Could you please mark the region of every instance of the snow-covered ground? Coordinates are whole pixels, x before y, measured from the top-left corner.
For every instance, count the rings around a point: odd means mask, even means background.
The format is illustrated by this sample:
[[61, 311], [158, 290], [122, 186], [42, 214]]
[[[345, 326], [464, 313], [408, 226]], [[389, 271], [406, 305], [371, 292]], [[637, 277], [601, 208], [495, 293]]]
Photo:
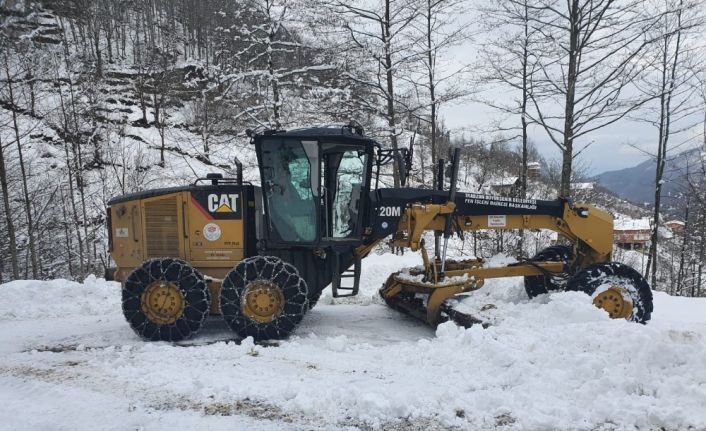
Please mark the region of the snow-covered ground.
[[101, 430], [209, 429], [250, 430], [416, 429], [641, 430], [706, 430], [706, 299], [685, 299], [655, 293], [655, 312], [648, 326], [611, 320], [581, 293], [555, 293], [528, 301], [519, 278], [492, 281], [461, 303], [495, 323], [490, 328], [461, 329], [448, 322], [433, 330], [382, 305], [374, 293], [390, 272], [419, 263], [417, 255], [370, 257], [364, 261], [362, 295], [341, 302], [324, 296], [292, 338], [273, 346], [255, 345], [249, 340], [238, 342], [217, 318], [213, 318], [196, 338], [179, 344], [141, 342], [127, 325], [120, 311], [119, 284], [91, 278], [81, 284], [67, 281], [17, 281], [0, 286], [0, 421], [0, 429]]

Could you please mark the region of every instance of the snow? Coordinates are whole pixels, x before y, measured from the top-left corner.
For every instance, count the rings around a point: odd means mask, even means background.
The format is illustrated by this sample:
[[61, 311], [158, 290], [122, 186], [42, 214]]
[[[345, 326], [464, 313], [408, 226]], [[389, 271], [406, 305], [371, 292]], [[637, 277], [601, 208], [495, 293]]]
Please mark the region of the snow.
[[510, 186], [515, 185], [518, 181], [519, 177], [515, 176], [510, 176], [512, 177], [503, 177], [490, 182], [489, 183], [490, 186], [496, 186], [494, 187], [505, 186]]
[[[0, 286], [0, 413], [2, 429], [233, 429], [263, 430], [410, 429], [518, 429], [541, 430], [706, 429], [706, 299], [680, 298], [655, 291], [655, 310], [651, 323], [644, 325], [609, 319], [605, 313], [592, 306], [588, 297], [578, 292], [553, 293], [528, 300], [520, 278], [488, 280], [484, 287], [460, 300], [457, 307], [475, 312], [493, 325], [464, 329], [447, 322], [435, 330], [385, 307], [375, 293], [390, 272], [421, 263], [418, 254], [399, 256], [385, 254], [364, 259], [360, 297], [337, 300], [327, 292], [291, 338], [272, 345], [256, 345], [249, 339], [239, 341], [216, 316], [194, 339], [177, 344], [141, 342], [120, 314], [119, 284], [91, 278], [80, 284], [63, 280], [11, 282]], [[493, 257], [491, 265], [511, 262], [507, 256]]]
[[596, 187], [594, 182], [578, 182], [576, 183], [571, 183], [570, 186], [572, 190], [592, 190]]
[[626, 218], [616, 218], [614, 221], [614, 231], [635, 230], [651, 230], [650, 219], [648, 218], [634, 219]]

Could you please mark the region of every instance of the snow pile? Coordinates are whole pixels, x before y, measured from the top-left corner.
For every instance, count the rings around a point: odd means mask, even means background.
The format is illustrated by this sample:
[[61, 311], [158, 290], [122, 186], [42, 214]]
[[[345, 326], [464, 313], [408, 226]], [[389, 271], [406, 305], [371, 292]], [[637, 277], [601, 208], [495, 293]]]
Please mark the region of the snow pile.
[[92, 315], [99, 315], [119, 311], [121, 306], [120, 284], [116, 282], [108, 282], [90, 275], [81, 283], [60, 279], [47, 281], [19, 280], [0, 285], [0, 320], [23, 320]]
[[[590, 298], [578, 292], [563, 292], [527, 299], [520, 278], [489, 280], [484, 287], [460, 300], [458, 305], [494, 323], [491, 327], [463, 329], [446, 322], [435, 331], [372, 300], [384, 278], [404, 265], [419, 265], [418, 257], [381, 255], [364, 260], [361, 303], [328, 299], [309, 312], [295, 336], [274, 346], [255, 345], [249, 338], [239, 343], [217, 318], [212, 319], [195, 339], [178, 345], [140, 342], [121, 317], [117, 285], [90, 279], [83, 285], [65, 282], [28, 282], [0, 286], [0, 345], [4, 351], [0, 361], [0, 396], [12, 402], [2, 403], [0, 414], [11, 428], [56, 428], [87, 429], [95, 425], [85, 416], [104, 411], [101, 429], [168, 429], [179, 423], [214, 429], [409, 429], [423, 430], [462, 429], [673, 430], [706, 428], [706, 299], [679, 298], [656, 292], [653, 319], [647, 326], [608, 318], [606, 313], [592, 306]], [[18, 321], [8, 310], [33, 309], [32, 299], [41, 292], [55, 308], [69, 310], [61, 317], [76, 316], [66, 320], [33, 313], [35, 321]], [[78, 303], [101, 303], [104, 315], [87, 317]]]
[[420, 253], [407, 252], [403, 255], [385, 254], [380, 255], [376, 254], [372, 254], [362, 260], [360, 287], [359, 294], [354, 297], [334, 299], [331, 294], [330, 289], [325, 290], [320, 299], [318, 304], [357, 304], [368, 305], [372, 303], [383, 304], [383, 300], [379, 297], [378, 292], [391, 273], [398, 271], [403, 268], [414, 267], [421, 265], [422, 261]]
[[468, 282], [469, 278], [467, 274], [456, 276], [448, 276], [436, 283], [432, 281], [425, 281], [424, 266], [417, 266], [419, 267], [407, 268], [399, 272], [397, 276], [398, 279], [404, 282], [429, 285], [446, 286]]

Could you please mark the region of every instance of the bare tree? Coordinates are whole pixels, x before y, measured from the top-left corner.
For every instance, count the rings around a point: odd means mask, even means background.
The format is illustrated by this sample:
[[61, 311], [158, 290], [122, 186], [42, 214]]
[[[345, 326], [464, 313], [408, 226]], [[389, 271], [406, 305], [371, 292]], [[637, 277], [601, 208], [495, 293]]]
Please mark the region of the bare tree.
[[439, 111], [441, 104], [455, 100], [467, 94], [469, 86], [462, 82], [464, 73], [468, 70], [466, 65], [455, 66], [451, 65], [448, 56], [451, 49], [470, 39], [467, 22], [462, 21], [460, 17], [466, 18], [467, 14], [466, 0], [417, 0], [416, 9], [419, 13], [410, 24], [411, 54], [417, 58], [420, 66], [414, 83], [419, 89], [421, 98], [420, 105], [424, 109], [422, 115], [415, 115], [415, 117], [424, 121], [429, 127], [429, 144], [431, 148], [431, 164], [433, 173], [433, 187], [436, 188], [439, 180], [436, 176], [436, 166], [440, 153], [437, 143], [439, 136]]
[[22, 193], [26, 220], [27, 222], [27, 234], [28, 236], [32, 278], [37, 279], [39, 275], [39, 262], [37, 252], [35, 233], [35, 227], [33, 215], [33, 210], [29, 192], [27, 166], [24, 159], [24, 154], [22, 142], [22, 134], [19, 127], [18, 120], [18, 108], [13, 81], [16, 79], [15, 74], [11, 72], [11, 62], [7, 52], [5, 52], [3, 64], [6, 78], [8, 93], [8, 101], [11, 107], [12, 119], [12, 127], [14, 132], [19, 164], [21, 175]]
[[[530, 91], [533, 79], [538, 67], [537, 63], [543, 51], [542, 45], [549, 41], [531, 19], [540, 19], [542, 11], [535, 7], [538, 3], [534, 0], [512, 0], [510, 1], [490, 2], [489, 6], [481, 9], [484, 28], [492, 35], [481, 48], [481, 81], [491, 89], [510, 91], [509, 97], [482, 98], [482, 102], [496, 109], [504, 115], [512, 118], [510, 125], [502, 120], [495, 129], [504, 132], [516, 132], [519, 128], [520, 148], [522, 159], [520, 175], [520, 195], [525, 198], [527, 189], [527, 175], [529, 128]], [[515, 122], [519, 116], [519, 127]], [[509, 138], [514, 139], [518, 135], [514, 135]]]
[[659, 106], [651, 116], [651, 123], [658, 129], [655, 180], [655, 195], [651, 237], [645, 276], [651, 276], [651, 284], [656, 287], [657, 277], [657, 262], [662, 191], [663, 179], [670, 141], [670, 137], [679, 131], [679, 122], [687, 119], [693, 112], [692, 96], [695, 88], [690, 84], [694, 78], [692, 70], [693, 51], [690, 56], [690, 37], [699, 37], [700, 33], [691, 31], [698, 28], [701, 19], [696, 12], [700, 2], [691, 2], [683, 0], [669, 0], [663, 3], [658, 25], [649, 36], [660, 41], [653, 44], [655, 59], [643, 81], [643, 90], [649, 98], [653, 98], [659, 101]]
[[10, 256], [12, 275], [13, 279], [19, 279], [19, 268], [17, 256], [18, 252], [15, 228], [10, 201], [7, 171], [5, 157], [5, 148], [2, 142], [0, 134], [0, 185], [2, 193], [4, 214], [9, 240], [9, 247], [8, 251]]
[[[545, 51], [535, 64], [536, 72], [528, 93], [534, 109], [528, 111], [528, 118], [539, 125], [562, 153], [562, 161], [560, 195], [569, 196], [573, 160], [591, 143], [585, 141], [592, 132], [615, 123], [640, 107], [648, 99], [630, 97], [635, 79], [642, 70], [641, 57], [645, 49], [652, 41], [644, 36], [657, 24], [655, 18], [644, 13], [642, 0], [630, 0], [619, 2], [612, 0], [581, 1], [538, 0], [537, 4], [516, 0], [507, 0], [523, 8], [527, 5], [532, 28], [552, 43], [541, 45]], [[583, 147], [577, 150], [574, 145], [583, 140]]]
[[[701, 296], [704, 291], [704, 268], [706, 264], [706, 157], [699, 158], [694, 175], [687, 175], [687, 189], [686, 193], [694, 201], [693, 208], [690, 212], [694, 216], [688, 232], [685, 228], [684, 236], [690, 236], [693, 244], [689, 249], [692, 256], [691, 263], [693, 278], [689, 292], [689, 296]], [[701, 154], [706, 154], [706, 68], [702, 68], [698, 73], [695, 85], [700, 99], [700, 107], [702, 118], [701, 143], [700, 148]]]
[[[404, 42], [403, 34], [414, 20], [418, 12], [409, 0], [382, 0], [366, 5], [335, 0], [333, 6], [344, 18], [341, 23], [346, 30], [353, 45], [368, 61], [374, 72], [372, 79], [348, 73], [348, 76], [357, 83], [364, 86], [384, 103], [385, 109], [381, 110], [376, 106], [377, 100], [370, 100], [369, 110], [384, 117], [387, 127], [387, 136], [393, 149], [399, 149], [398, 138], [400, 131], [398, 127], [398, 108], [399, 100], [395, 86], [404, 65], [410, 62], [408, 47]], [[393, 175], [395, 188], [400, 186], [400, 178], [395, 165]]]

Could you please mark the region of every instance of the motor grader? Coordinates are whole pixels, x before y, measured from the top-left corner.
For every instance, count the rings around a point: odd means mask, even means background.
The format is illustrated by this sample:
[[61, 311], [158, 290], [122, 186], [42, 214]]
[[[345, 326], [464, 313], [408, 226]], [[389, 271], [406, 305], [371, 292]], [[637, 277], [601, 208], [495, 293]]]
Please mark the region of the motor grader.
[[[643, 323], [650, 319], [652, 300], [650, 288], [637, 271], [611, 260], [613, 227], [611, 216], [597, 208], [564, 200], [519, 199], [457, 192], [459, 150], [455, 152], [449, 167], [449, 189], [380, 188], [381, 167], [394, 163], [404, 183], [411, 167], [411, 154], [405, 150], [385, 150], [375, 140], [365, 137], [360, 126], [349, 126], [249, 133], [257, 155], [261, 180], [260, 187], [243, 181], [241, 165], [235, 180], [212, 174], [187, 186], [151, 190], [119, 196], [109, 201], [108, 218], [111, 257], [116, 263], [114, 278], [122, 283], [122, 309], [133, 331], [146, 340], [180, 341], [197, 333], [208, 315], [221, 315], [227, 325], [241, 337], [253, 336], [256, 340], [287, 338], [330, 284], [334, 298], [358, 294], [362, 261], [380, 242], [390, 240], [393, 247], [422, 252], [423, 266], [391, 274], [379, 293], [388, 305], [434, 325], [450, 319], [466, 327], [481, 321], [453, 309], [454, 296], [478, 290], [488, 278], [524, 276], [526, 291], [531, 297], [557, 289], [582, 291], [592, 296], [592, 302], [612, 316]], [[488, 229], [547, 229], [557, 232], [565, 244], [549, 247], [532, 258], [504, 267], [487, 267], [480, 259], [453, 261], [446, 257], [450, 235]], [[423, 238], [426, 232], [435, 232], [434, 256], [429, 257]]]

